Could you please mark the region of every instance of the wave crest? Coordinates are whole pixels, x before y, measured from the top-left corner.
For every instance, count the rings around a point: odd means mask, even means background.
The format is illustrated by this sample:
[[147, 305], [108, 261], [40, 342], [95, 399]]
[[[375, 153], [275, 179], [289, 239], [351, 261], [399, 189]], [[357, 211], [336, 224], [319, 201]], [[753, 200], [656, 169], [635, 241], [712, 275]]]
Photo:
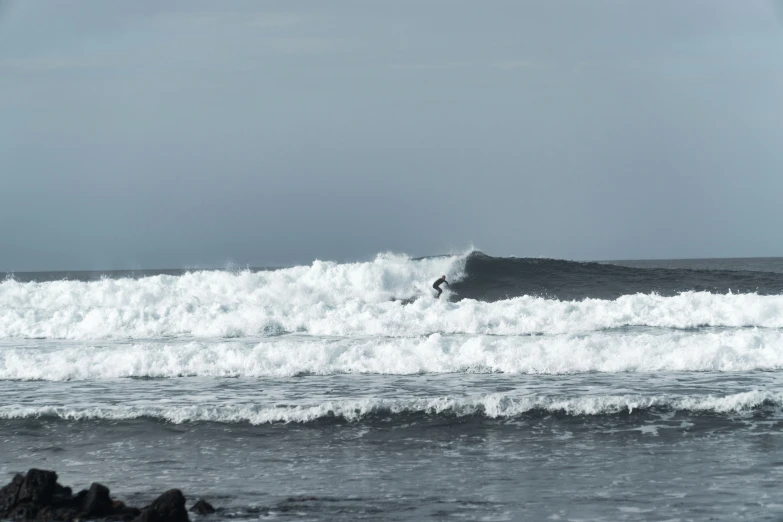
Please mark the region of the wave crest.
[[464, 398], [440, 397], [432, 398], [335, 400], [312, 405], [258, 407], [254, 406], [104, 406], [82, 407], [28, 406], [0, 406], [0, 419], [40, 418], [44, 417], [71, 420], [121, 420], [147, 418], [174, 423], [201, 422], [265, 424], [280, 423], [309, 423], [332, 419], [355, 422], [377, 418], [391, 418], [415, 415], [454, 417], [467, 417], [476, 416], [491, 419], [513, 419], [542, 414], [558, 414], [570, 416], [628, 415], [649, 412], [680, 412], [696, 414], [739, 415], [751, 414], [762, 408], [780, 409], [783, 404], [783, 394], [759, 391], [751, 391], [724, 396], [701, 396], [697, 397], [613, 395], [571, 398], [547, 396], [514, 397], [498, 394]]

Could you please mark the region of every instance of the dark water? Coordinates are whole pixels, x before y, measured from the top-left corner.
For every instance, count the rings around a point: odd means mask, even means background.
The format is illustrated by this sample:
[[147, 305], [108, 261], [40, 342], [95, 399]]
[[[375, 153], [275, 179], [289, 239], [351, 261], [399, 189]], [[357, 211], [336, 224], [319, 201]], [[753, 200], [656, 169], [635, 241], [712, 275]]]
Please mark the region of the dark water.
[[[780, 520], [783, 516], [780, 481], [783, 470], [783, 308], [781, 259], [636, 261], [592, 263], [529, 259], [498, 259], [475, 253], [466, 256], [415, 260], [387, 257], [356, 265], [321, 264], [268, 271], [172, 271], [138, 274], [18, 274], [0, 285], [0, 477], [33, 467], [58, 470], [62, 483], [81, 489], [94, 480], [110, 485], [114, 496], [142, 505], [169, 487], [180, 487], [191, 501], [203, 497], [221, 509], [209, 519], [365, 520]], [[432, 300], [427, 286], [443, 272], [453, 281], [450, 300]], [[404, 304], [389, 299], [407, 293], [415, 296]]]
[[490, 301], [501, 300], [526, 295], [538, 295], [565, 300], [591, 298], [612, 299], [629, 294], [653, 292], [668, 296], [687, 291], [703, 291], [719, 293], [733, 292], [740, 293], [779, 294], [783, 292], [783, 258], [711, 260], [684, 260], [662, 261], [577, 262], [560, 260], [519, 258], [494, 258], [478, 252], [468, 256], [466, 265], [467, 277], [453, 286], [460, 297]]

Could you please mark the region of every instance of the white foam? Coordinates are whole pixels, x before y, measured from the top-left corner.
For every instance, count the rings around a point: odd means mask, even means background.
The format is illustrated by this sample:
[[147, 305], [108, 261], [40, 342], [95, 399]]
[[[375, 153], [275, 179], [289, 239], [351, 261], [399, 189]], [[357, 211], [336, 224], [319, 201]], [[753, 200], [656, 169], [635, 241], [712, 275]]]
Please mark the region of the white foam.
[[0, 380], [95, 380], [128, 377], [166, 377], [189, 376], [220, 377], [283, 377], [305, 374], [327, 375], [349, 373], [378, 374], [407, 374], [473, 372], [496, 372], [524, 374], [566, 374], [588, 372], [735, 371], [778, 370], [783, 369], [783, 331], [751, 328], [747, 329], [688, 331], [647, 329], [547, 336], [504, 337], [472, 335], [434, 335], [411, 338], [314, 338], [307, 336], [283, 336], [250, 341], [206, 341], [85, 344], [61, 341], [46, 343], [12, 341], [0, 346]]
[[[615, 300], [586, 299], [582, 301], [559, 301], [527, 296], [491, 303], [469, 300], [454, 303], [432, 299], [431, 281], [444, 272], [454, 281], [463, 276], [465, 255], [412, 261], [405, 256], [383, 255], [368, 263], [340, 264], [316, 261], [313, 265], [266, 272], [195, 272], [180, 276], [161, 276], [88, 282], [64, 281], [40, 283], [21, 283], [11, 280], [0, 283], [0, 338], [110, 339], [115, 338], [146, 339], [164, 337], [248, 337], [285, 332], [305, 332], [312, 335], [413, 337], [437, 332], [500, 335], [555, 334], [594, 331], [632, 325], [677, 328], [707, 326], [783, 328], [783, 296], [740, 295], [687, 292], [671, 297], [641, 294], [623, 296]], [[414, 295], [425, 297], [407, 305], [389, 299]]]
[[[178, 276], [162, 275], [137, 279], [107, 279], [91, 282], [67, 281], [21, 283], [13, 280], [0, 282], [0, 338], [49, 338], [72, 339], [118, 338], [149, 338], [163, 336], [233, 337], [290, 331], [306, 330], [311, 326], [341, 320], [333, 314], [349, 316], [374, 306], [394, 308], [400, 305], [390, 299], [434, 295], [429, 285], [443, 273], [453, 281], [463, 275], [465, 255], [414, 260], [394, 254], [381, 254], [373, 262], [344, 264], [316, 261], [311, 265], [271, 271], [249, 272], [198, 271]], [[335, 323], [334, 330], [346, 330], [343, 326]]]
[[245, 423], [256, 424], [279, 423], [304, 423], [330, 418], [336, 418], [354, 422], [373, 416], [394, 416], [407, 414], [445, 415], [461, 417], [477, 415], [494, 419], [509, 419], [540, 411], [576, 416], [611, 415], [652, 409], [670, 411], [724, 414], [747, 414], [764, 405], [780, 408], [783, 403], [783, 394], [759, 391], [752, 391], [723, 396], [644, 396], [622, 395], [589, 396], [576, 398], [534, 395], [523, 397], [493, 394], [470, 397], [435, 397], [423, 398], [335, 400], [306, 405], [182, 405], [160, 404], [73, 406], [33, 406], [11, 405], [0, 406], [0, 419], [52, 417], [71, 420], [103, 419], [108, 420], [135, 419], [145, 417], [176, 423], [194, 422]]

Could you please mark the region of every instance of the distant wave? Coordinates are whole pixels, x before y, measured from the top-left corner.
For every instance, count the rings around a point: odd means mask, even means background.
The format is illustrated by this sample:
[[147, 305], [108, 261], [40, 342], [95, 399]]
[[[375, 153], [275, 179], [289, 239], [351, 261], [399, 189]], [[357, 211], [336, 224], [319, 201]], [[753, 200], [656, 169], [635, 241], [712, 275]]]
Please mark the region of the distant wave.
[[[672, 328], [690, 328], [702, 326], [759, 327], [783, 328], [783, 295], [777, 295], [783, 277], [780, 273], [637, 269], [591, 263], [490, 257], [474, 251], [466, 255], [416, 259], [390, 254], [379, 255], [373, 262], [343, 264], [316, 261], [312, 265], [260, 272], [199, 271], [176, 275], [78, 281], [21, 282], [10, 279], [0, 283], [0, 338], [101, 339], [144, 339], [164, 337], [249, 337], [296, 332], [332, 336], [383, 336], [406, 337], [443, 333], [506, 335], [551, 334], [585, 332], [633, 325]], [[453, 284], [443, 300], [433, 300], [432, 280], [445, 273]], [[733, 293], [713, 291], [731, 287]]]
[[602, 373], [680, 371], [767, 371], [783, 369], [783, 332], [775, 329], [680, 331], [676, 330], [602, 331], [585, 334], [515, 337], [447, 335], [435, 334], [425, 337], [401, 338], [347, 338], [340, 339], [279, 337], [261, 341], [231, 342], [212, 341], [170, 342], [144, 342], [125, 345], [60, 344], [46, 348], [10, 347], [0, 349], [0, 380], [96, 380], [122, 378], [171, 378], [185, 376], [212, 377], [285, 377], [301, 375], [369, 374], [410, 375], [429, 373], [497, 373], [551, 375], [596, 372]]
[[539, 396], [513, 397], [502, 394], [493, 394], [474, 397], [435, 397], [431, 398], [335, 400], [309, 405], [241, 406], [136, 406], [130, 405], [94, 406], [0, 406], [0, 419], [55, 418], [70, 420], [117, 420], [147, 418], [174, 423], [201, 422], [267, 424], [272, 423], [308, 423], [332, 419], [354, 422], [379, 418], [390, 418], [417, 415], [453, 417], [465, 417], [476, 416], [491, 419], [512, 419], [541, 414], [559, 414], [569, 416], [627, 415], [649, 412], [681, 412], [698, 414], [741, 415], [751, 414], [763, 408], [771, 408], [779, 412], [783, 401], [783, 394], [760, 391], [751, 391], [723, 396], [655, 396], [611, 395], [576, 397]]

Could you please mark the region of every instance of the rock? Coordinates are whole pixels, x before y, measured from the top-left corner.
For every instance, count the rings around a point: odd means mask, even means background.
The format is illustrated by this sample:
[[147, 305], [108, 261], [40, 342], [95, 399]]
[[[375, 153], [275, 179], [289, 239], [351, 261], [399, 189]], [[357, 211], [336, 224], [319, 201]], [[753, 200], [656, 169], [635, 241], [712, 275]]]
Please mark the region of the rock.
[[72, 502], [76, 505], [80, 507], [83, 506], [89, 492], [88, 490], [81, 490], [73, 497], [72, 498]]
[[202, 499], [200, 499], [191, 507], [189, 511], [196, 513], [200, 515], [206, 515], [214, 513], [215, 511], [214, 507], [206, 501]]
[[[188, 513], [185, 508], [185, 498], [180, 490], [174, 489], [166, 492], [142, 510], [126, 506], [122, 501], [111, 500], [109, 488], [98, 483], [93, 483], [89, 490], [83, 490], [73, 496], [71, 488], [61, 486], [56, 482], [57, 476], [55, 472], [32, 469], [25, 475], [17, 474], [6, 487], [0, 488], [0, 520], [7, 519], [29, 522], [72, 522], [92, 520], [103, 522], [189, 522]], [[214, 513], [214, 508], [203, 500], [196, 503], [193, 508], [194, 512], [201, 514]]]
[[61, 486], [58, 482], [55, 485], [55, 490], [51, 502], [54, 507], [78, 507], [81, 503], [75, 503], [71, 488]]
[[83, 517], [100, 517], [108, 515], [112, 513], [113, 507], [109, 488], [98, 483], [92, 483], [82, 506]]
[[30, 469], [25, 477], [18, 494], [17, 499], [17, 503], [29, 502], [40, 505], [50, 505], [56, 488], [57, 474], [51, 471], [46, 471], [35, 469]]
[[100, 520], [106, 522], [131, 522], [142, 514], [141, 510], [136, 508], [123, 506], [125, 507], [117, 509], [110, 515]]
[[56, 483], [55, 486], [54, 496], [69, 497], [69, 499], [72, 495], [72, 489], [69, 487], [65, 487], [61, 485], [58, 483]]
[[180, 490], [173, 489], [166, 492], [159, 497], [148, 506], [144, 508], [139, 516], [135, 520], [135, 522], [189, 522], [188, 514], [185, 508], [185, 498]]
[[9, 484], [0, 489], [0, 518], [5, 518], [9, 516], [10, 511], [17, 503], [18, 494], [22, 484], [24, 481], [24, 476], [18, 473]]
[[30, 520], [35, 518], [38, 512], [38, 507], [33, 504], [28, 502], [29, 503], [22, 503], [18, 504], [12, 509], [8, 515], [8, 518], [15, 520]]
[[63, 522], [73, 522], [78, 515], [78, 510], [73, 508], [64, 507], [62, 508], [45, 507], [39, 510], [35, 518], [36, 522], [48, 522], [52, 521]]

